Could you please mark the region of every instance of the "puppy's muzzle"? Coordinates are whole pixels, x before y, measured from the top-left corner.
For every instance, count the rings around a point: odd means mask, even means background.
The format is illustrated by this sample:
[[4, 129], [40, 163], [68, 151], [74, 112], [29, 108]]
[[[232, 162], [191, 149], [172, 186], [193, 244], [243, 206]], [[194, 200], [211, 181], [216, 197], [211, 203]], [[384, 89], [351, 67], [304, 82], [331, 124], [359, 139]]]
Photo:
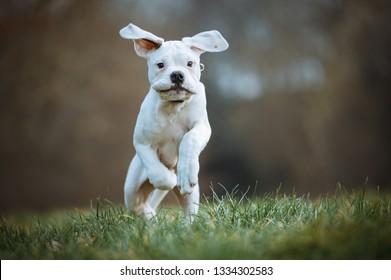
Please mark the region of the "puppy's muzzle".
[[[185, 75], [183, 72], [179, 71], [175, 71], [170, 74], [170, 80], [172, 84], [168, 89], [163, 89], [157, 90], [162, 93], [175, 92], [179, 95], [181, 92], [185, 92], [187, 96], [188, 95], [195, 94], [183, 85], [185, 81]], [[180, 101], [185, 101], [183, 100], [178, 100]], [[178, 101], [177, 100], [173, 100], [176, 101]]]

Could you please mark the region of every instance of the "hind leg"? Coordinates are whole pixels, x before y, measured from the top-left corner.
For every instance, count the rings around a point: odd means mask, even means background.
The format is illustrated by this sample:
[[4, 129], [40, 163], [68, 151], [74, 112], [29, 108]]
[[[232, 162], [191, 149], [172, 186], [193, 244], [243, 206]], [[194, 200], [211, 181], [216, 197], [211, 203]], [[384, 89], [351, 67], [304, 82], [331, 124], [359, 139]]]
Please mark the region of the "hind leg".
[[175, 188], [173, 189], [178, 201], [183, 209], [184, 215], [185, 220], [191, 224], [194, 220], [196, 214], [198, 213], [200, 196], [199, 187], [197, 183], [194, 187], [193, 192], [187, 195], [183, 195], [181, 194], [179, 189]]
[[166, 195], [168, 194], [169, 190], [163, 190], [155, 189], [151, 194], [148, 200], [148, 204], [156, 211], [157, 208]]
[[155, 214], [155, 210], [149, 205], [148, 200], [149, 194], [154, 190], [153, 186], [149, 183], [147, 174], [145, 169], [141, 161], [137, 155], [135, 155], [130, 164], [127, 175], [124, 188], [125, 198], [125, 204], [128, 210], [143, 215], [149, 219], [151, 219]]

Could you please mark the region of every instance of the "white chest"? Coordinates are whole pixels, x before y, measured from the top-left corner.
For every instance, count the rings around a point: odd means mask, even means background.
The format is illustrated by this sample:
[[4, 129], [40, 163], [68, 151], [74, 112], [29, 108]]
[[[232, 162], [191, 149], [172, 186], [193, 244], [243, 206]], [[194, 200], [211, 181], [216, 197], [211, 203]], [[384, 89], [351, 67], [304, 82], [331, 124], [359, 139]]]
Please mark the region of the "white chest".
[[156, 136], [157, 140], [156, 145], [158, 155], [161, 162], [165, 165], [170, 168], [174, 168], [177, 164], [179, 151], [179, 146], [181, 142], [183, 137], [189, 130], [189, 124], [186, 123], [186, 120], [180, 112], [172, 112], [168, 115], [167, 112], [160, 112], [158, 115], [159, 132]]

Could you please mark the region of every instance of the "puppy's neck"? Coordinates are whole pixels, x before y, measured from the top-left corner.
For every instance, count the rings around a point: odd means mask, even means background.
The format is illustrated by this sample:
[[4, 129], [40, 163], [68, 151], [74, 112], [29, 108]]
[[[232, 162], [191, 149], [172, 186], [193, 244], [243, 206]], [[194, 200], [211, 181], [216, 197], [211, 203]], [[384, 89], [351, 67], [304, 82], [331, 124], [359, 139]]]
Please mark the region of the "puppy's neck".
[[189, 100], [180, 102], [174, 101], [170, 101], [160, 100], [159, 105], [159, 110], [163, 113], [168, 115], [177, 114], [188, 104]]

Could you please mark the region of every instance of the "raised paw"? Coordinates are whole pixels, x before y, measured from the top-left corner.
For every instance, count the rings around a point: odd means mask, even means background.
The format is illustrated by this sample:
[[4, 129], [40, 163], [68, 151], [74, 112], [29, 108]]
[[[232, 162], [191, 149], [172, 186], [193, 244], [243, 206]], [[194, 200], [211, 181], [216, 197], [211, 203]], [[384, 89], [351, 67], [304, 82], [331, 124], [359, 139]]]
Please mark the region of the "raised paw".
[[190, 163], [186, 164], [183, 162], [178, 163], [178, 186], [182, 195], [188, 195], [192, 193], [194, 189], [198, 184], [198, 179], [199, 165], [198, 160], [194, 160]]
[[170, 190], [174, 188], [177, 184], [177, 176], [173, 171], [166, 169], [160, 169], [162, 170], [152, 172], [149, 177], [149, 180], [152, 185], [157, 189], [164, 190]]

